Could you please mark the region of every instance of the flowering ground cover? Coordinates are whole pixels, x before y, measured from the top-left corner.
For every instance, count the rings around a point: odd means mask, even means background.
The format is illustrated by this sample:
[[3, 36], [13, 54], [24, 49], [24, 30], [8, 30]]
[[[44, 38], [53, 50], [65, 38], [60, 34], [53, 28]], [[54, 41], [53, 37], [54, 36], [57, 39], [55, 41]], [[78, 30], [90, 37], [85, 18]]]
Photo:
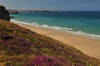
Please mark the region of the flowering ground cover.
[[24, 28], [12, 23], [6, 21], [2, 21], [1, 19], [0, 24], [0, 66], [100, 66], [99, 64], [100, 64], [99, 60], [94, 58], [92, 58], [88, 56], [76, 49], [72, 47], [65, 45], [62, 43], [58, 41], [51, 39], [52, 38], [42, 36], [36, 33]]

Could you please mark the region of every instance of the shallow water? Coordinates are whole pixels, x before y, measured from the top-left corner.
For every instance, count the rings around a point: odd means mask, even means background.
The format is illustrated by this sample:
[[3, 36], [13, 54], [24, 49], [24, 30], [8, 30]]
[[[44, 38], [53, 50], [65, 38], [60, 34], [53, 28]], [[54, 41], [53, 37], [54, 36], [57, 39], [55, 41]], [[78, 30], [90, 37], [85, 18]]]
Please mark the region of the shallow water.
[[21, 22], [26, 23], [33, 25], [42, 26], [40, 27], [45, 27], [53, 29], [65, 31], [75, 33], [73, 34], [78, 34], [88, 36], [96, 37], [100, 37], [100, 12], [98, 11], [74, 11], [70, 12], [22, 12], [19, 14], [14, 14], [10, 16], [14, 16], [14, 20], [17, 20], [17, 22]]

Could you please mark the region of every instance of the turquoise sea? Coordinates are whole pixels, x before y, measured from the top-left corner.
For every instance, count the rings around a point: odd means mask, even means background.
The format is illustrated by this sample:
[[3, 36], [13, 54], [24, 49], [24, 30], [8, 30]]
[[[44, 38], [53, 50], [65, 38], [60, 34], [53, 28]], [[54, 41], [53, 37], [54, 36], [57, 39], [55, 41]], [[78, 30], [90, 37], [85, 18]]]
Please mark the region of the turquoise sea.
[[68, 32], [70, 32], [74, 34], [81, 35], [94, 38], [100, 38], [100, 11], [73, 11], [69, 12], [22, 12], [19, 14], [12, 14], [10, 15], [15, 17], [12, 19], [14, 22], [19, 22], [33, 25], [41, 27], [44, 27], [58, 30]]

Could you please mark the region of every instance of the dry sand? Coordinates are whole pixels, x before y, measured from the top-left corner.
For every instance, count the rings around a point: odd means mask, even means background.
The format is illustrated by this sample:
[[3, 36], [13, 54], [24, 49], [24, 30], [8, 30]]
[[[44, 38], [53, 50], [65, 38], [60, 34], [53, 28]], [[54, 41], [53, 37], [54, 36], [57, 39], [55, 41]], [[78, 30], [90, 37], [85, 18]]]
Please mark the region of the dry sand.
[[26, 24], [19, 23], [15, 23], [23, 27], [33, 31], [39, 34], [50, 37], [63, 43], [73, 47], [79, 50], [89, 56], [94, 57], [98, 59], [100, 59], [100, 40], [91, 39], [86, 37], [81, 36], [72, 34], [65, 32], [54, 30], [46, 28], [38, 27]]

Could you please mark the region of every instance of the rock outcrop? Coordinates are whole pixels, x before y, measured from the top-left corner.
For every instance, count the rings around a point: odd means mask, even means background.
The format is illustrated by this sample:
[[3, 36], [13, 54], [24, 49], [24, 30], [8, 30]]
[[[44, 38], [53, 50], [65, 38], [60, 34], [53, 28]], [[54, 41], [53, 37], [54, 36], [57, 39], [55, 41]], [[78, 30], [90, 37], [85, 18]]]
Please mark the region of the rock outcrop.
[[19, 14], [19, 10], [16, 10], [10, 9], [8, 10], [9, 14]]
[[5, 7], [0, 5], [0, 19], [8, 21], [10, 21], [10, 17], [8, 12]]

